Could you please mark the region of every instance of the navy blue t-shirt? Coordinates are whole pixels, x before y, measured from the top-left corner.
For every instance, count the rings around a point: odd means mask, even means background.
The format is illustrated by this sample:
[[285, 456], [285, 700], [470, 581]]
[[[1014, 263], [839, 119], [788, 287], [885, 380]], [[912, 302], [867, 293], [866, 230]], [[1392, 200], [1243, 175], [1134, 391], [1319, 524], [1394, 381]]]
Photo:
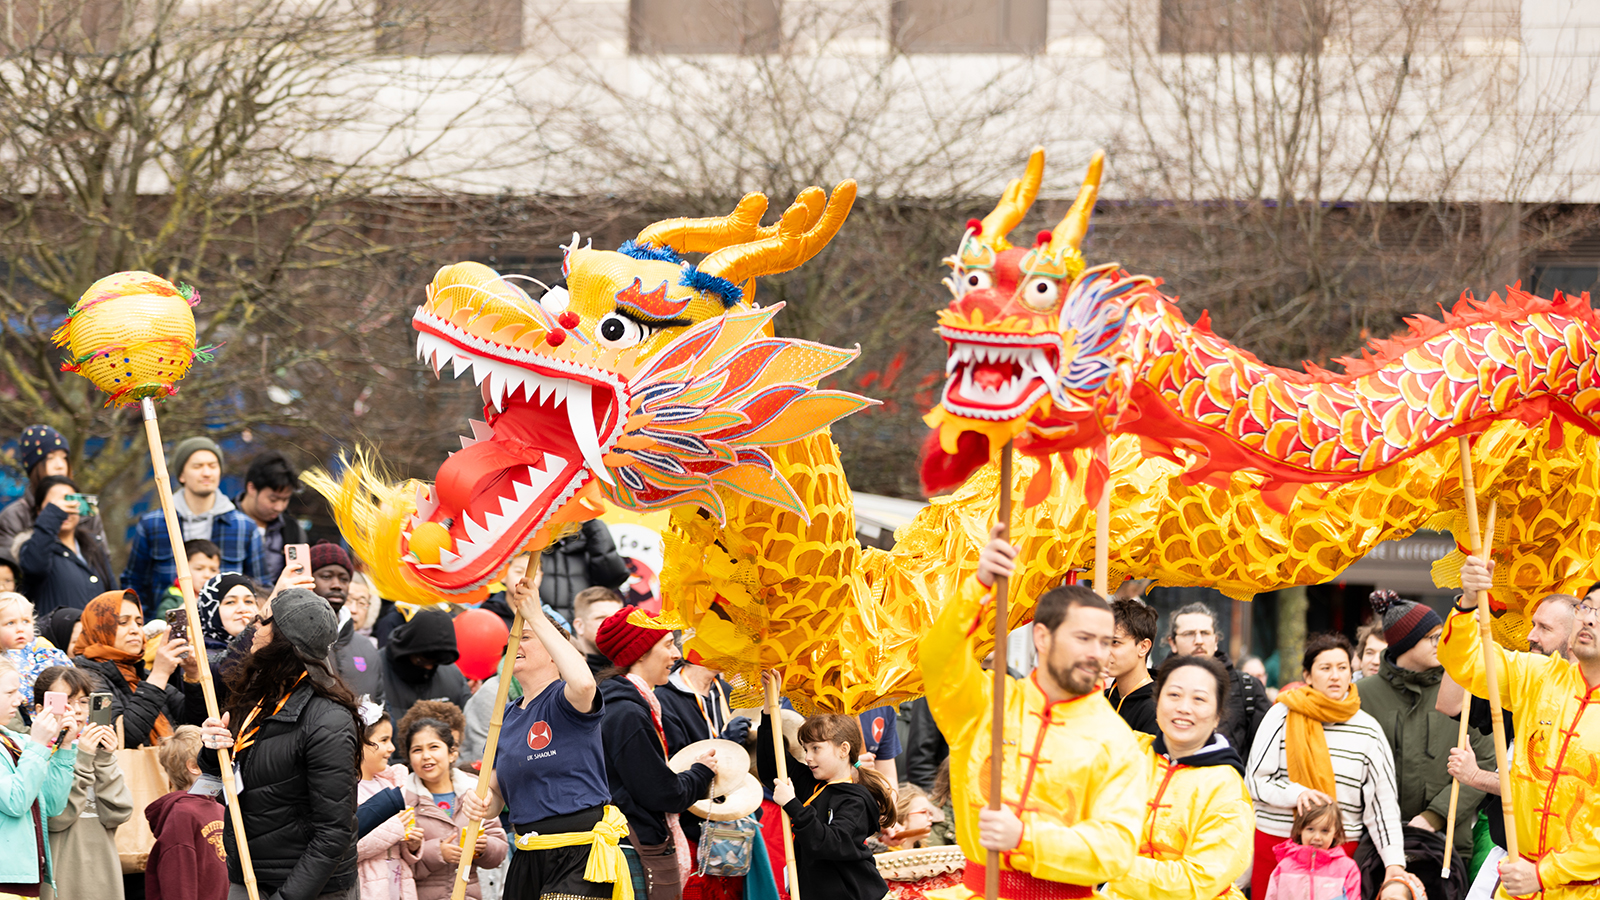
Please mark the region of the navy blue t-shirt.
[[864, 739], [863, 753], [871, 753], [879, 760], [888, 760], [897, 758], [903, 752], [897, 729], [897, 712], [894, 706], [881, 706], [864, 711], [859, 717]]
[[514, 700], [507, 706], [497, 748], [495, 772], [513, 824], [524, 825], [555, 816], [568, 815], [611, 802], [600, 732], [602, 700], [597, 691], [592, 712], [578, 712], [564, 696], [565, 681], [557, 679], [523, 708]]

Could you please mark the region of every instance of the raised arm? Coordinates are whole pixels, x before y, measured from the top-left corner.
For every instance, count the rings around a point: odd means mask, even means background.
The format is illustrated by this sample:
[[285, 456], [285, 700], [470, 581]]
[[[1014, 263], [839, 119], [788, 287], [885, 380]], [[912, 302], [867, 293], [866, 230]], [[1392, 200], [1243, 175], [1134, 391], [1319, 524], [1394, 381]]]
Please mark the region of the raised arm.
[[[980, 553], [979, 569], [974, 578], [963, 582], [922, 640], [919, 663], [923, 676], [930, 709], [941, 731], [952, 744], [962, 739], [961, 730], [977, 727], [988, 709], [992, 689], [975, 655], [975, 647], [982, 633], [983, 617], [993, 615], [986, 603], [997, 575], [1009, 575], [1013, 571], [1016, 549], [1002, 539], [1003, 527], [997, 524], [990, 532], [990, 540]], [[1006, 628], [997, 629], [1001, 640], [1005, 639]]]
[[513, 591], [513, 600], [521, 611], [525, 626], [529, 628], [552, 658], [565, 685], [564, 694], [569, 704], [581, 714], [593, 711], [597, 684], [584, 656], [548, 618], [543, 611], [539, 591], [540, 576], [524, 577]]

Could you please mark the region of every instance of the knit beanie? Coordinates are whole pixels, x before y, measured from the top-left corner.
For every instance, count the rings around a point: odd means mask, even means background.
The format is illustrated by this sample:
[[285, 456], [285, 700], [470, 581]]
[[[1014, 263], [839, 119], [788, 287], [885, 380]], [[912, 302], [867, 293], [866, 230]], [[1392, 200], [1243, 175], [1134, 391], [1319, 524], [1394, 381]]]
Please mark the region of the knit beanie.
[[1374, 611], [1382, 618], [1384, 637], [1388, 644], [1386, 654], [1392, 661], [1412, 648], [1436, 627], [1442, 627], [1443, 621], [1432, 609], [1424, 605], [1405, 600], [1393, 591], [1380, 590], [1372, 592], [1369, 598]]
[[340, 545], [329, 542], [320, 542], [310, 547], [310, 572], [315, 572], [328, 565], [336, 565], [344, 568], [348, 572], [354, 575], [355, 569], [348, 554]]
[[638, 625], [630, 621], [634, 608], [627, 607], [604, 620], [597, 630], [595, 641], [599, 650], [616, 666], [626, 668], [638, 661], [671, 629], [655, 625], [656, 619], [642, 612], [638, 614], [651, 625]]
[[45, 459], [49, 453], [57, 450], [68, 451], [67, 442], [57, 430], [47, 425], [39, 424], [26, 427], [19, 438], [17, 455], [20, 466], [25, 474], [31, 475], [33, 468]]
[[210, 438], [202, 436], [194, 436], [179, 442], [173, 450], [171, 471], [174, 478], [180, 476], [188, 459], [193, 453], [203, 450], [210, 451], [216, 456], [219, 466], [223, 465], [223, 454], [218, 444]]

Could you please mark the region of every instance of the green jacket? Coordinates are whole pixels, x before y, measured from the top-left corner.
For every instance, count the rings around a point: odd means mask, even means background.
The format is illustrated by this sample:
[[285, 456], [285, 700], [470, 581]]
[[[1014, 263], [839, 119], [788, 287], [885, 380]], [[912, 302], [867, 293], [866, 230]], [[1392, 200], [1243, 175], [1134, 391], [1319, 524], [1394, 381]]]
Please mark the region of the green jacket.
[[[1398, 780], [1398, 799], [1402, 824], [1425, 812], [1442, 833], [1448, 814], [1452, 782], [1447, 770], [1449, 750], [1457, 744], [1459, 722], [1436, 711], [1435, 706], [1444, 670], [1442, 665], [1419, 673], [1399, 668], [1385, 654], [1378, 674], [1360, 680], [1361, 709], [1376, 719], [1389, 740]], [[1462, 859], [1470, 859], [1473, 847], [1473, 829], [1483, 792], [1462, 786], [1457, 807], [1453, 854]], [[1493, 770], [1494, 762], [1491, 737], [1469, 728], [1469, 739], [1481, 768]]]

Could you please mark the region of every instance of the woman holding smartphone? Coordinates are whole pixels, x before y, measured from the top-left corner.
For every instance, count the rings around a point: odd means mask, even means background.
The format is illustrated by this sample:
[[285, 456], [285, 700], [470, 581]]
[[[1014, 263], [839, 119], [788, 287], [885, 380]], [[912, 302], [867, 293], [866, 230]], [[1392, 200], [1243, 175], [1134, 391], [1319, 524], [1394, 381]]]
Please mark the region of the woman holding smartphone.
[[35, 602], [37, 615], [46, 616], [58, 608], [82, 608], [95, 596], [114, 587], [108, 555], [102, 541], [84, 526], [88, 518], [78, 502], [68, 502], [67, 496], [80, 493], [76, 483], [64, 476], [49, 476], [40, 481], [32, 496], [34, 516], [33, 529], [18, 551], [18, 561], [23, 573], [21, 592]]
[[153, 663], [147, 670], [144, 663], [144, 623], [141, 605], [133, 591], [111, 591], [96, 597], [83, 611], [80, 655], [73, 662], [78, 668], [90, 672], [98, 681], [97, 689], [112, 694], [113, 717], [124, 716], [124, 734], [127, 747], [155, 746], [180, 725], [200, 723], [206, 716], [204, 697], [198, 681], [198, 664], [188, 641], [161, 637]]
[[[42, 887], [41, 898], [113, 898], [123, 896], [123, 874], [114, 836], [117, 828], [132, 816], [133, 798], [114, 755], [119, 743], [114, 728], [106, 724], [86, 724], [79, 733], [74, 761], [74, 777], [64, 810], [48, 819], [48, 839], [54, 864], [55, 884]], [[44, 713], [51, 694], [63, 697], [75, 721], [89, 722], [92, 682], [85, 673], [75, 668], [57, 666], [41, 671], [34, 690], [35, 714]]]

